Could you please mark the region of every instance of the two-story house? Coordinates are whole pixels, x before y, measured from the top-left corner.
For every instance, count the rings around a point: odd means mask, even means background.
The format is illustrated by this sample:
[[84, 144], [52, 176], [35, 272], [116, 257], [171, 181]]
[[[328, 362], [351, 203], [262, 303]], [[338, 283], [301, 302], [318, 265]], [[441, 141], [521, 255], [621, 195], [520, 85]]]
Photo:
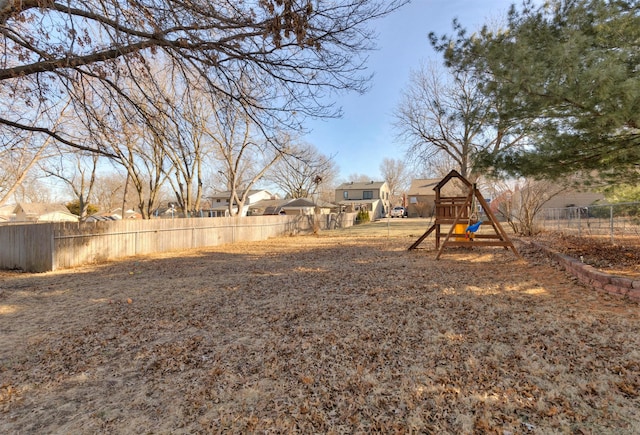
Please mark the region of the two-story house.
[[355, 212], [361, 210], [369, 211], [370, 218], [373, 220], [385, 217], [390, 210], [390, 191], [387, 182], [367, 181], [369, 182], [350, 182], [344, 183], [337, 187], [335, 191], [335, 201], [345, 212]]
[[[216, 193], [206, 198], [203, 207], [203, 212], [205, 216], [214, 217], [220, 217], [229, 216], [229, 201], [231, 194], [228, 190], [224, 192]], [[237, 209], [237, 204], [233, 204], [233, 208], [239, 216], [246, 216], [252, 205], [262, 200], [266, 200], [277, 199], [277, 197], [266, 190], [249, 190], [246, 201], [243, 206], [243, 209], [238, 212]], [[237, 196], [242, 196], [245, 192], [239, 191]]]

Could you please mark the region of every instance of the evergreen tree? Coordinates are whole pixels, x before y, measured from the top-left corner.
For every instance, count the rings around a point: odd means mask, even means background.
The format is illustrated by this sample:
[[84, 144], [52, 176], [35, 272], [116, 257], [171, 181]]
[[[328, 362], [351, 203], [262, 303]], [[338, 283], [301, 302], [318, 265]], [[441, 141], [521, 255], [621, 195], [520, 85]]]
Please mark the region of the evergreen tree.
[[508, 14], [506, 27], [494, 32], [485, 26], [479, 33], [469, 36], [459, 23], [454, 22], [456, 37], [430, 35], [433, 46], [443, 52], [448, 66], [465, 71], [473, 71], [482, 83], [483, 92], [500, 102], [508, 119], [516, 119], [525, 127], [528, 139], [525, 146], [508, 149], [495, 155], [486, 154], [482, 160], [486, 166], [503, 173], [555, 178], [579, 171], [597, 171], [599, 175], [618, 181], [631, 181], [639, 179], [640, 163], [640, 16], [640, 5], [636, 1], [579, 0], [553, 0], [536, 7], [531, 1], [525, 1], [519, 10], [513, 5]]

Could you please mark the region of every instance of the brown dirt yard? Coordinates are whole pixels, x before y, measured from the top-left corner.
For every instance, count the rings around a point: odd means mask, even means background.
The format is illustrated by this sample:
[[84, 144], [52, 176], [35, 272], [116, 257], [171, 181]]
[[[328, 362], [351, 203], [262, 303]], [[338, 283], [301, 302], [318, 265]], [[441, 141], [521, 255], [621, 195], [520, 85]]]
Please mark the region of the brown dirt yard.
[[0, 272], [0, 433], [380, 433], [640, 434], [640, 317], [637, 303], [582, 287], [531, 246], [518, 243], [524, 261], [502, 248], [450, 249], [436, 262], [432, 237], [423, 242], [424, 249], [407, 252], [407, 248], [426, 228], [410, 220], [368, 225], [353, 229], [145, 257], [42, 274]]

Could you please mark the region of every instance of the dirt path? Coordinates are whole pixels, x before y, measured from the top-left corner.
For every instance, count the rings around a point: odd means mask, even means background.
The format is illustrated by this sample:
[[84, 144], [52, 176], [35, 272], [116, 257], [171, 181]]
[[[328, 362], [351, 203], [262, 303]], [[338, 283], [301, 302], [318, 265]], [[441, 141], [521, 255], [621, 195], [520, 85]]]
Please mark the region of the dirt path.
[[451, 251], [435, 262], [433, 251], [405, 251], [411, 236], [367, 237], [353, 232], [337, 237], [293, 237], [134, 260], [39, 275], [0, 273], [0, 433], [172, 433], [273, 431], [310, 433], [401, 432], [469, 433], [474, 431], [504, 433], [637, 433], [640, 427], [640, 323], [637, 304], [582, 288], [535, 253], [524, 252], [527, 261], [518, 261], [509, 250], [493, 249]]

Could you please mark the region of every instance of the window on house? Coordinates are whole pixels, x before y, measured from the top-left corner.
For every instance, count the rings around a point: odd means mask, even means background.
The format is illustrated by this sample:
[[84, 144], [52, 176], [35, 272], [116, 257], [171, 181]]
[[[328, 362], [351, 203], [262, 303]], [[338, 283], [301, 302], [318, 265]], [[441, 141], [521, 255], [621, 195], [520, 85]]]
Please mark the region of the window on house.
[[373, 191], [363, 191], [363, 199], [373, 199]]
[[344, 199], [348, 199], [348, 191], [344, 191], [343, 193], [343, 197]]

